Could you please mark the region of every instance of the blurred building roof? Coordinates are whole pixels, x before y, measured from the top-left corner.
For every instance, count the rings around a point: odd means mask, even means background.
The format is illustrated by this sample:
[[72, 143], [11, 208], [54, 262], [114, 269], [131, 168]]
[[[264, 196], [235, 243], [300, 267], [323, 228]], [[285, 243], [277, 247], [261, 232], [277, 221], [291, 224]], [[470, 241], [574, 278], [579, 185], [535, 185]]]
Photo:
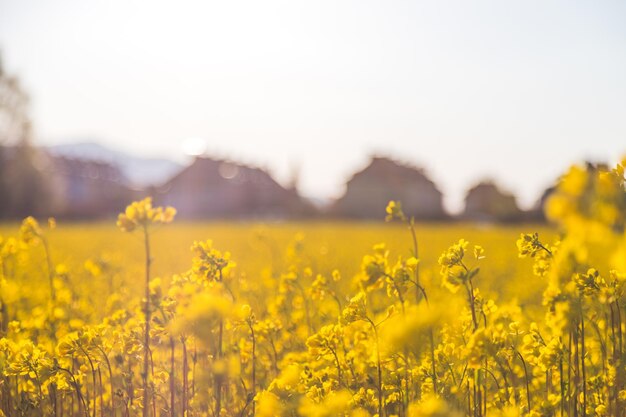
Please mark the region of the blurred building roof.
[[492, 181], [483, 181], [471, 188], [467, 193], [465, 200], [465, 209], [462, 217], [469, 220], [494, 222], [501, 221], [519, 221], [523, 220], [523, 213], [518, 207], [515, 198], [513, 194], [502, 190]]
[[367, 167], [353, 175], [351, 179], [347, 182], [345, 194], [336, 202], [332, 210], [333, 214], [345, 217], [379, 219], [384, 218], [386, 205], [391, 200], [401, 201], [405, 213], [418, 219], [441, 219], [446, 217], [442, 202], [442, 194], [421, 168], [399, 162], [386, 157], [374, 156]]
[[198, 156], [191, 165], [184, 169], [156, 190], [155, 198], [162, 204], [167, 204], [176, 207], [180, 217], [195, 218], [285, 218], [296, 217], [313, 214], [313, 208], [299, 196], [295, 188], [287, 189], [274, 180], [269, 173], [260, 168], [248, 166], [231, 161]]

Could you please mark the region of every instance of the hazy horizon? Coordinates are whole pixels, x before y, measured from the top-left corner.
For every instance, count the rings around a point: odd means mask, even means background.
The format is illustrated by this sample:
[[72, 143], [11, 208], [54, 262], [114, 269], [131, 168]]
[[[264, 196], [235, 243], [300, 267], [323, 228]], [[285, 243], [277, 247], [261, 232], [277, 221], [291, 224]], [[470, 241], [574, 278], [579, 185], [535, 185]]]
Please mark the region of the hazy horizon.
[[515, 193], [521, 206], [527, 209], [569, 164], [586, 160], [614, 162], [626, 152], [626, 3], [607, 1], [590, 3], [565, 1], [506, 3], [496, 1], [464, 2], [381, 2], [363, 1], [300, 3], [290, 2], [123, 2], [89, 3], [73, 0], [49, 2], [0, 0], [0, 49], [6, 70], [18, 76], [32, 99], [32, 113], [37, 143], [47, 145], [82, 139], [101, 140], [103, 145], [131, 153], [183, 160], [183, 152], [204, 141], [207, 153], [266, 167], [284, 184], [296, 168], [300, 171], [300, 192], [309, 197], [329, 198], [338, 196], [350, 175], [366, 165], [369, 155], [378, 153], [423, 167], [445, 195], [446, 209], [457, 213], [467, 188], [484, 178], [494, 178], [499, 185]]

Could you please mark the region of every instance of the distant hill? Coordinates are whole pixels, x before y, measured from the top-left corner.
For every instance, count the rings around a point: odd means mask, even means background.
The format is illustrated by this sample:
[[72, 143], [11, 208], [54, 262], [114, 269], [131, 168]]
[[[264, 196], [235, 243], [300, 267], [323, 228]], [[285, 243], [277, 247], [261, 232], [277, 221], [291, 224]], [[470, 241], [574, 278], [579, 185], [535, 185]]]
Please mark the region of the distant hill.
[[86, 160], [105, 162], [118, 167], [130, 185], [138, 187], [145, 187], [153, 185], [159, 185], [167, 181], [184, 167], [181, 164], [165, 158], [144, 158], [108, 148], [98, 143], [86, 141], [67, 144], [49, 146], [45, 149], [54, 155]]

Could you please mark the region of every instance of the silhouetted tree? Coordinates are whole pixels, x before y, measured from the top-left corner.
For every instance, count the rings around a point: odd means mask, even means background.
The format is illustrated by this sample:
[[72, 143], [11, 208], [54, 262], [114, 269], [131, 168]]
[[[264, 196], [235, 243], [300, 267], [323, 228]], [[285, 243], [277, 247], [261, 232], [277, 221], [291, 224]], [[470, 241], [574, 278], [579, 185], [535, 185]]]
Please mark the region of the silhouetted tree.
[[21, 87], [17, 78], [7, 74], [3, 67], [0, 56], [0, 217], [17, 217], [41, 214], [48, 201], [48, 191], [45, 178], [41, 170], [42, 166], [42, 158], [31, 144], [32, 130], [28, 112], [28, 97]]

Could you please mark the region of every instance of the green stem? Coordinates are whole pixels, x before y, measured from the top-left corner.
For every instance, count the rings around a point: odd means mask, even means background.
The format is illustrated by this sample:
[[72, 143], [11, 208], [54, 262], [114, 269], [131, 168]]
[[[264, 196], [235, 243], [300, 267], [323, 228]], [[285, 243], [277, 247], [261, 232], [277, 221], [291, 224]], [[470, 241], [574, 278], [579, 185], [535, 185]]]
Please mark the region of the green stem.
[[252, 368], [251, 372], [252, 386], [251, 388], [252, 392], [252, 415], [255, 416], [255, 402], [254, 398], [256, 395], [256, 339], [253, 325], [250, 321], [248, 324], [251, 332], [252, 346]]
[[[221, 404], [222, 396], [221, 398], [222, 384], [222, 375], [215, 375], [215, 387], [216, 407], [215, 416], [219, 417], [221, 410]], [[220, 361], [222, 357], [223, 330], [223, 320], [220, 320], [219, 324], [218, 343], [218, 348], [217, 357]]]
[[380, 351], [378, 333], [376, 324], [368, 317], [364, 318], [370, 323], [374, 332], [375, 338], [375, 343], [377, 359], [377, 374], [378, 404], [378, 414], [380, 417], [384, 417], [383, 410], [383, 403], [382, 380], [382, 369], [380, 355]]
[[470, 279], [466, 284], [466, 288], [468, 296], [468, 300], [471, 311], [472, 319], [474, 328], [472, 332], [476, 332], [478, 328], [478, 324], [475, 309], [475, 302], [473, 285]]
[[525, 360], [519, 351], [515, 350], [516, 355], [517, 354], [521, 361], [523, 365], [525, 377], [526, 392], [528, 412], [529, 414], [531, 410], [531, 403], [530, 390], [528, 372]]
[[143, 417], [148, 417], [150, 413], [149, 410], [148, 385], [149, 373], [149, 356], [150, 334], [150, 322], [151, 318], [150, 299], [150, 290], [149, 286], [150, 280], [150, 273], [151, 261], [149, 236], [147, 226], [144, 226], [143, 230], [144, 234], [145, 260], [145, 306], [144, 311], [145, 319], [144, 342], [144, 352], [142, 377], [143, 389]]
[[174, 338], [170, 335], [170, 373], [169, 377], [170, 389], [170, 416], [173, 417], [175, 416], [175, 342]]
[[583, 417], [587, 416], [586, 415], [587, 407], [587, 395], [586, 376], [585, 355], [586, 357], [585, 344], [585, 327], [584, 316], [581, 305], [581, 367], [582, 375], [583, 397]]

